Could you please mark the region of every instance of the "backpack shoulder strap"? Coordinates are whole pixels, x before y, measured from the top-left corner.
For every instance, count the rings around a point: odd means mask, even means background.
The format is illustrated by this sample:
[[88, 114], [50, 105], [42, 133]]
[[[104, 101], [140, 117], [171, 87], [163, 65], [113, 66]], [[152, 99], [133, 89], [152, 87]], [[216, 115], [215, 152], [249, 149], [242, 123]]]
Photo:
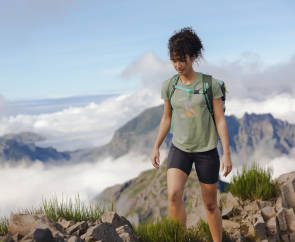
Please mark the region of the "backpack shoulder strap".
[[172, 134], [173, 132], [173, 125], [174, 115], [173, 108], [171, 104], [171, 98], [175, 90], [175, 87], [179, 79], [179, 75], [177, 74], [175, 75], [170, 79], [168, 87], [169, 92], [168, 101], [169, 101], [172, 112], [172, 117], [169, 133]]
[[202, 74], [203, 78], [202, 79], [203, 85], [203, 89], [206, 101], [207, 106], [209, 110], [214, 121], [215, 122], [214, 118], [213, 107], [213, 99], [212, 82], [212, 75]]
[[171, 102], [171, 98], [175, 90], [175, 87], [177, 83], [179, 78], [178, 74], [175, 75], [171, 78], [168, 86], [169, 94], [168, 98], [171, 108], [172, 108]]

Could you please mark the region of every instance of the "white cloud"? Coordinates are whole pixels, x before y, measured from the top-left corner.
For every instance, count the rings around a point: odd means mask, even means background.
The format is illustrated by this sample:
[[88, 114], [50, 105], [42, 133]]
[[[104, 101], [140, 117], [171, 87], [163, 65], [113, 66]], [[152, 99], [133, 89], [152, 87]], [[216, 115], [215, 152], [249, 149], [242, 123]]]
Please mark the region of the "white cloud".
[[263, 100], [257, 100], [250, 98], [238, 98], [236, 97], [229, 100], [226, 104], [226, 114], [229, 115], [233, 114], [239, 118], [243, 116], [245, 112], [261, 114], [262, 113], [271, 113], [276, 118], [287, 121], [291, 123], [295, 123], [295, 96], [287, 93], [282, 93], [275, 95], [271, 96], [267, 99]]
[[47, 146], [52, 146], [59, 150], [66, 150], [89, 147], [90, 146], [98, 146], [104, 144], [110, 140], [115, 130], [123, 125], [128, 121], [136, 116], [145, 109], [149, 107], [159, 105], [161, 101], [159, 94], [152, 92], [148, 89], [142, 89], [134, 94], [125, 94], [118, 97], [108, 99], [98, 104], [92, 102], [83, 107], [71, 107], [58, 112], [36, 115], [25, 115], [21, 114], [16, 116], [4, 117], [0, 120], [0, 136], [11, 132], [16, 133], [23, 131], [31, 131], [46, 136], [47, 140], [39, 143], [38, 145]]
[[173, 69], [172, 65], [168, 62], [162, 60], [155, 56], [154, 52], [146, 52], [137, 59], [138, 60], [133, 61], [122, 73], [122, 77], [127, 79], [136, 78], [140, 78], [141, 80], [140, 85], [139, 83], [138, 89], [145, 88], [149, 88], [159, 93], [159, 88], [162, 82], [170, 77], [173, 73]]
[[[238, 59], [231, 61], [225, 59], [216, 64], [205, 59], [201, 60], [198, 66], [195, 66], [195, 70], [198, 71], [211, 74], [218, 79], [224, 80], [229, 91], [228, 97], [229, 99], [233, 98], [261, 100], [267, 100], [282, 93], [286, 93], [294, 96], [295, 92], [294, 78], [295, 76], [295, 55], [285, 62], [277, 63], [274, 65], [266, 65], [257, 53], [251, 52], [243, 52]], [[161, 83], [176, 73], [169, 61], [160, 60], [153, 52], [146, 52], [136, 60], [129, 65], [122, 73], [122, 76], [126, 78], [139, 77], [141, 78], [141, 86], [149, 87], [158, 92]]]
[[[295, 148], [293, 148], [288, 155], [284, 154], [270, 160], [266, 155], [264, 159], [263, 154], [265, 154], [265, 150], [256, 151], [256, 152], [260, 152], [262, 155], [259, 160], [256, 160], [262, 168], [266, 170], [270, 168], [272, 171], [272, 179], [274, 179], [278, 178], [281, 174], [288, 173], [292, 171], [295, 171]], [[237, 175], [238, 173], [241, 174], [242, 170], [242, 165], [244, 164], [248, 165], [249, 168], [251, 165], [250, 163], [243, 163], [232, 159], [233, 168], [231, 172], [232, 173], [229, 173], [227, 177], [222, 176], [223, 172], [220, 171], [220, 179], [224, 181], [228, 182], [232, 181], [233, 176]]]
[[[42, 202], [42, 197], [49, 199], [56, 195], [59, 199], [64, 195], [74, 198], [78, 193], [82, 201], [87, 203], [106, 187], [122, 183], [139, 175], [143, 171], [150, 169], [155, 169], [152, 165], [148, 157], [134, 153], [130, 153], [115, 160], [108, 158], [104, 160], [99, 160], [94, 163], [85, 162], [77, 164], [53, 165], [45, 164], [41, 162], [36, 162], [29, 165], [20, 162], [17, 166], [11, 166], [7, 164], [0, 166], [0, 189], [1, 193], [0, 202], [0, 216], [9, 216], [10, 212], [26, 208], [38, 208]], [[167, 152], [161, 151], [162, 160], [167, 154]]]

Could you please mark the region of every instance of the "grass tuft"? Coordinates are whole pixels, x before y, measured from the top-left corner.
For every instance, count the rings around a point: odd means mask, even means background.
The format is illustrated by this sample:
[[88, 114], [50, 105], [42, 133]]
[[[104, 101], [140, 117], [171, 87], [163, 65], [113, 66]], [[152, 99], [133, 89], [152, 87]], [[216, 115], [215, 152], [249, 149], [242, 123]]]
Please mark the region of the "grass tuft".
[[88, 206], [80, 200], [79, 193], [75, 198], [74, 203], [71, 198], [65, 199], [62, 195], [62, 200], [59, 202], [56, 196], [48, 200], [42, 199], [44, 214], [45, 214], [55, 221], [58, 221], [59, 218], [64, 218], [67, 220], [72, 220], [76, 222], [89, 220], [94, 222], [94, 221], [98, 220], [101, 216], [106, 210], [105, 208], [101, 208], [101, 205], [97, 203], [95, 204], [91, 204]]
[[[183, 227], [179, 220], [176, 220], [169, 217], [164, 217], [161, 221], [157, 221], [153, 223], [144, 223], [140, 224], [136, 227], [135, 225], [134, 229], [136, 234], [139, 238], [140, 242], [155, 242], [153, 241], [162, 242], [206, 242], [213, 241], [210, 231], [208, 223], [201, 219], [198, 223], [196, 227], [192, 227], [185, 229]], [[229, 235], [226, 231], [223, 231], [223, 236], [222, 241], [226, 242], [230, 242], [232, 241]]]
[[261, 167], [257, 162], [253, 162], [250, 168], [243, 164], [241, 175], [238, 170], [237, 175], [233, 176], [232, 180], [228, 186], [226, 186], [225, 191], [230, 192], [234, 195], [244, 200], [248, 199], [253, 200], [258, 199], [265, 200], [269, 200], [278, 196], [279, 194], [279, 188], [277, 182], [272, 181], [271, 177], [273, 172], [272, 168], [265, 169]]

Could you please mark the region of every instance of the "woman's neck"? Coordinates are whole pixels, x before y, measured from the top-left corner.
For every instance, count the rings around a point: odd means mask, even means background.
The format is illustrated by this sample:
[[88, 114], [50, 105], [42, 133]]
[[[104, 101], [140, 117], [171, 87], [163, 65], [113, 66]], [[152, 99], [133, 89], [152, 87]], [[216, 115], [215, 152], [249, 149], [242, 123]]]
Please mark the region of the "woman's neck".
[[180, 78], [184, 84], [188, 84], [193, 82], [196, 78], [198, 74], [192, 69], [192, 71], [184, 75], [180, 75], [179, 74]]

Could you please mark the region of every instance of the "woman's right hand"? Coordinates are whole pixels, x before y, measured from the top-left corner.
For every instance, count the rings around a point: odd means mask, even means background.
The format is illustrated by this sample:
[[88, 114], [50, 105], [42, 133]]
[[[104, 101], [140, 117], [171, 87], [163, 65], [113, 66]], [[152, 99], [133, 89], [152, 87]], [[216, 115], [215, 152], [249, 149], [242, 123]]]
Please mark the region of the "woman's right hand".
[[160, 155], [159, 150], [158, 148], [154, 148], [153, 151], [151, 158], [152, 163], [155, 168], [158, 169], [159, 169], [160, 163]]

